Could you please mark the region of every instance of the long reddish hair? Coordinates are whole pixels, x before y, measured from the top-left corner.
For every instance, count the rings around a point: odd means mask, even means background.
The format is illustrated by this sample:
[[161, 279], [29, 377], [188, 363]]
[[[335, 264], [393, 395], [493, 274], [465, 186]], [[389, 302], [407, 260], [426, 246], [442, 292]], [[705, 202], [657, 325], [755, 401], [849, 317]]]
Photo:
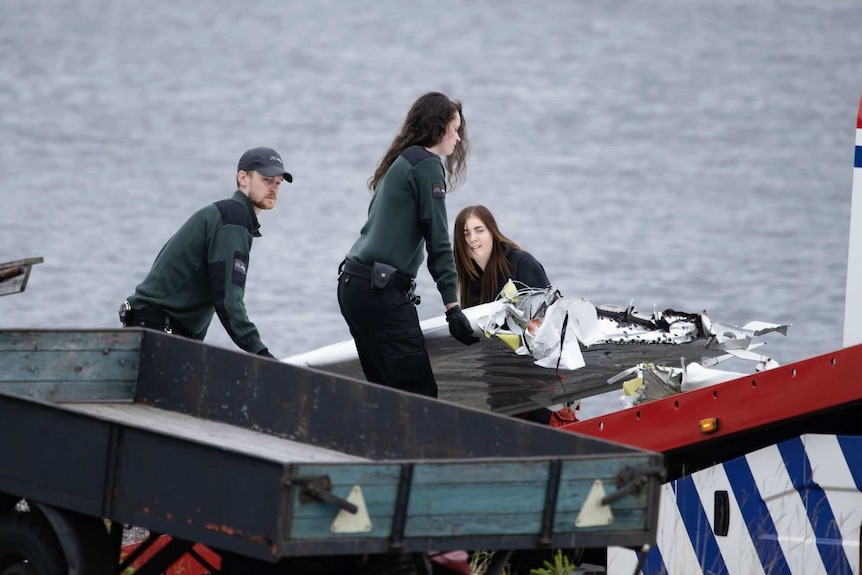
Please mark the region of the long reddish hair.
[[[508, 278], [511, 272], [506, 255], [506, 248], [520, 250], [519, 245], [500, 232], [497, 222], [489, 209], [482, 205], [473, 205], [461, 210], [455, 220], [453, 235], [454, 258], [457, 271], [461, 305], [465, 308], [493, 301], [496, 297], [499, 283]], [[471, 255], [464, 232], [469, 217], [476, 217], [482, 222], [493, 238], [493, 244], [490, 256], [483, 272]], [[478, 280], [481, 275], [481, 280], [478, 298], [471, 292], [470, 285]]]
[[441, 142], [451, 121], [460, 115], [461, 123], [458, 133], [461, 140], [456, 146], [452, 154], [445, 158], [445, 163], [449, 188], [454, 189], [456, 183], [462, 179], [462, 174], [466, 167], [466, 159], [470, 146], [466, 131], [466, 122], [463, 115], [461, 102], [451, 100], [440, 92], [429, 92], [418, 98], [409, 111], [400, 132], [395, 138], [368, 183], [369, 190], [373, 192], [382, 178], [395, 160], [404, 150], [413, 145], [419, 145], [430, 148]]

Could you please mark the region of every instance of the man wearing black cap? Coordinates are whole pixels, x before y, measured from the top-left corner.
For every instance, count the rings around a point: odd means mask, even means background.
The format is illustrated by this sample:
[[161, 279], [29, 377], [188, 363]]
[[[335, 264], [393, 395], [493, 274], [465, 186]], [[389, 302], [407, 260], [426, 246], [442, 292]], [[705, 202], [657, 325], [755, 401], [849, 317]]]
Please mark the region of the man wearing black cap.
[[247, 352], [272, 358], [273, 356], [262, 342], [256, 326], [248, 319], [243, 299], [253, 237], [260, 237], [257, 213], [274, 207], [282, 181], [292, 182], [292, 175], [286, 171], [280, 155], [271, 148], [260, 147], [246, 151], [239, 160], [236, 178], [237, 190], [232, 197], [209, 205], [194, 213], [162, 248], [147, 276], [120, 308], [120, 319], [124, 326], [155, 329], [198, 340], [203, 340], [213, 316], [217, 314], [227, 333], [238, 346]]

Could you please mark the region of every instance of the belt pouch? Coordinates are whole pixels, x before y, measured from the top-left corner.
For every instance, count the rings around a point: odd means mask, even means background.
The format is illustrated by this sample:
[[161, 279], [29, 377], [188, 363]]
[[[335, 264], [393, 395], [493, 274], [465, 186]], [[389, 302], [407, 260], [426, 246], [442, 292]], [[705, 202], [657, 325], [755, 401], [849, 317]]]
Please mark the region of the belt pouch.
[[374, 262], [372, 269], [371, 286], [374, 291], [382, 292], [386, 290], [397, 273], [397, 268], [381, 262]]

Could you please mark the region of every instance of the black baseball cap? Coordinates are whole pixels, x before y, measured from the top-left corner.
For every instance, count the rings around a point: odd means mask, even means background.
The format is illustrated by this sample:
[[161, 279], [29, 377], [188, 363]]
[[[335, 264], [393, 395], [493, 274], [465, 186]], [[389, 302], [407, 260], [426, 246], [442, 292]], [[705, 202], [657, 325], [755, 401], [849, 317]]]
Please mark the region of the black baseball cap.
[[237, 171], [256, 171], [264, 176], [271, 177], [278, 175], [282, 175], [287, 182], [292, 183], [293, 179], [292, 175], [285, 170], [283, 162], [280, 156], [274, 149], [265, 147], [258, 147], [246, 151], [239, 160]]

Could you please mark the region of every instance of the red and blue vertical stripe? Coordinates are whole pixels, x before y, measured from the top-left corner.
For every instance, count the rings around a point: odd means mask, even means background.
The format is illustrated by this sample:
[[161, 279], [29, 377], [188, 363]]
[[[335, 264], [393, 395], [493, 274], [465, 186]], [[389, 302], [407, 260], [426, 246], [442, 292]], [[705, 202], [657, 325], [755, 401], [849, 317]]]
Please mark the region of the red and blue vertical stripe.
[[[855, 168], [862, 168], [862, 146], [859, 145], [859, 141], [860, 139], [857, 134], [857, 144], [855, 148], [855, 162], [854, 164]], [[857, 131], [862, 130], [862, 98], [860, 98], [860, 104], [857, 115]]]

